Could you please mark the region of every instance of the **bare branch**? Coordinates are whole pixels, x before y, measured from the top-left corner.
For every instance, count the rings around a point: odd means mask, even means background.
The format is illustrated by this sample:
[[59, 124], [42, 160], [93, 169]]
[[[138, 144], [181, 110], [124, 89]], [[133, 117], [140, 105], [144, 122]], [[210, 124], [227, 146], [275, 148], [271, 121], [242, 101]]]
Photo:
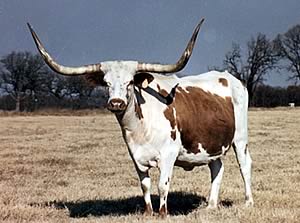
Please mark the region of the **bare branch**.
[[300, 24], [299, 24], [289, 29], [285, 34], [281, 35], [278, 35], [276, 39], [274, 41], [276, 45], [277, 52], [280, 54], [281, 58], [287, 61], [289, 63], [284, 67], [287, 71], [291, 72], [290, 79], [294, 79], [296, 81], [300, 80]]
[[246, 59], [243, 60], [240, 47], [238, 44], [233, 44], [232, 51], [228, 52], [225, 56], [224, 62], [225, 69], [226, 69], [239, 79], [246, 83], [248, 89], [249, 95], [251, 100], [254, 93], [258, 85], [263, 83], [265, 74], [267, 73], [267, 71], [275, 68], [278, 60], [278, 56], [274, 52], [273, 48], [273, 44], [262, 34], [258, 34], [255, 38], [251, 38], [247, 45]]

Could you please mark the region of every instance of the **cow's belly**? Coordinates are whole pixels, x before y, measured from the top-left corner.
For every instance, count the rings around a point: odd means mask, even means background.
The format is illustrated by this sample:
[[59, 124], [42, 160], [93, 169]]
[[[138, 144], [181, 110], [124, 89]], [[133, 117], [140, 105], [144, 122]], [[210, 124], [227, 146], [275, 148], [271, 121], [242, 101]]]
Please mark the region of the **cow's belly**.
[[208, 154], [204, 148], [203, 149], [200, 143], [199, 145], [199, 152], [197, 153], [193, 153], [187, 150], [183, 147], [182, 146], [180, 150], [177, 159], [175, 163], [175, 166], [178, 166], [183, 168], [186, 170], [191, 170], [196, 166], [206, 165], [207, 164], [213, 160], [215, 160], [219, 158], [225, 154], [228, 150], [230, 147], [231, 146], [226, 147], [222, 147], [222, 151], [219, 154], [215, 155], [210, 155], [209, 152]]

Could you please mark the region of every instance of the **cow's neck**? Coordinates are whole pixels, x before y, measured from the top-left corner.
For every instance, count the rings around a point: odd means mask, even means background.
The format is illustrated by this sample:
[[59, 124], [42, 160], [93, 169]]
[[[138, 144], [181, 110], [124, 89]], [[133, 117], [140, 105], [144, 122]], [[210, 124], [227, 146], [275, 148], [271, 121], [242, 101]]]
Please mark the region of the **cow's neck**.
[[140, 115], [142, 115], [138, 113], [137, 106], [139, 106], [138, 104], [138, 100], [135, 94], [129, 98], [127, 109], [124, 112], [120, 114], [116, 114], [117, 119], [123, 131], [124, 130], [133, 131], [137, 131], [141, 124], [141, 119]]
[[165, 88], [165, 92], [159, 92], [163, 89], [159, 89], [158, 83], [153, 83], [149, 90], [142, 89], [136, 88], [134, 94], [129, 98], [128, 103], [127, 109], [121, 114], [116, 115], [118, 121], [121, 127], [125, 140], [127, 140], [125, 132], [130, 133], [140, 133], [150, 134], [153, 126], [155, 127], [156, 123], [160, 123], [167, 120], [163, 116], [157, 115], [163, 113], [167, 107], [168, 97], [171, 97], [170, 94], [167, 96], [168, 93], [172, 93], [172, 89], [176, 90], [176, 83], [171, 83], [169, 87], [166, 87], [161, 84], [159, 85]]

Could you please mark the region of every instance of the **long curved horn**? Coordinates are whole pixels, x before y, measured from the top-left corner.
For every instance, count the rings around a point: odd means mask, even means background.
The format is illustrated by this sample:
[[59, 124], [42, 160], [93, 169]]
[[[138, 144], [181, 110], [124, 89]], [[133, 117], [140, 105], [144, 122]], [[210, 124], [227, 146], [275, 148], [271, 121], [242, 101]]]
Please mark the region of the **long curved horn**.
[[165, 73], [172, 73], [177, 72], [183, 69], [187, 63], [192, 53], [194, 45], [195, 45], [196, 39], [201, 26], [204, 21], [203, 17], [196, 27], [190, 40], [186, 48], [181, 57], [177, 62], [176, 64], [157, 64], [143, 63], [139, 63], [137, 69], [138, 72], [146, 72]]
[[101, 64], [96, 64], [86, 65], [78, 67], [68, 67], [61, 65], [54, 61], [52, 57], [47, 52], [39, 39], [37, 35], [29, 23], [27, 23], [28, 26], [36, 45], [38, 49], [44, 60], [49, 66], [51, 68], [58, 73], [69, 76], [75, 76], [87, 74], [94, 73], [101, 71]]

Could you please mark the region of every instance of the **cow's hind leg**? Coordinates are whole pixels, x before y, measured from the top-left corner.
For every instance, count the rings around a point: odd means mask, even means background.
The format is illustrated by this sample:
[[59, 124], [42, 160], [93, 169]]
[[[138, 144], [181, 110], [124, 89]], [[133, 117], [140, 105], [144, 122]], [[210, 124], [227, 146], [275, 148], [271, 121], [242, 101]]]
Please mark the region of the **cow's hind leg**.
[[210, 170], [211, 174], [211, 188], [208, 206], [208, 208], [215, 208], [217, 207], [219, 191], [222, 178], [224, 170], [224, 167], [222, 162], [220, 159], [216, 159], [216, 160], [210, 162], [209, 165]]
[[244, 182], [246, 206], [251, 206], [254, 204], [251, 189], [251, 168], [252, 162], [249, 151], [247, 143], [243, 141], [236, 141], [238, 142], [234, 142], [233, 146], [240, 169], [241, 174]]
[[144, 172], [138, 171], [137, 170], [141, 184], [141, 186], [143, 193], [145, 204], [145, 210], [144, 214], [147, 215], [151, 215], [153, 214], [153, 210], [151, 200], [151, 179], [149, 175], [148, 171]]
[[251, 168], [252, 162], [249, 151], [248, 146], [248, 118], [247, 114], [248, 110], [248, 95], [246, 87], [238, 87], [241, 85], [236, 84], [235, 88], [233, 88], [234, 94], [233, 99], [235, 106], [234, 105], [235, 123], [235, 134], [233, 142], [233, 146], [240, 169], [241, 174], [243, 179], [245, 188], [245, 192], [246, 206], [252, 206], [254, 204], [251, 189]]

